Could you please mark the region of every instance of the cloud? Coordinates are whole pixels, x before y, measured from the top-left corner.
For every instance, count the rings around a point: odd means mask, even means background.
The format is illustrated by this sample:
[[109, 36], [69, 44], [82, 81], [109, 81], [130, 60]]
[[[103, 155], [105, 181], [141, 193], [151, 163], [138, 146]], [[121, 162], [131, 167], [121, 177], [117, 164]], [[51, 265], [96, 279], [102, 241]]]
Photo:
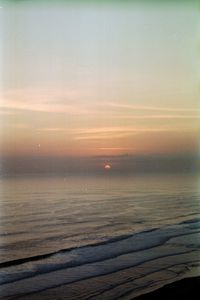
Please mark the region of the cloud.
[[46, 128], [41, 128], [37, 129], [40, 131], [47, 132], [65, 132], [70, 130], [67, 128], [53, 127], [48, 127]]
[[102, 147], [98, 149], [100, 150], [107, 151], [111, 151], [109, 150], [114, 151], [120, 151], [129, 150], [133, 150], [133, 148], [127, 147]]
[[141, 128], [135, 127], [106, 127], [108, 128], [103, 128], [83, 129], [79, 129], [75, 131], [74, 130], [74, 135], [73, 139], [76, 140], [94, 140], [111, 139], [122, 138], [135, 135], [139, 133], [156, 132], [160, 133], [161, 132], [175, 132], [179, 131], [177, 129], [159, 128], [160, 127], [154, 128], [149, 128], [145, 127]]
[[114, 108], [127, 109], [135, 110], [140, 111], [150, 111], [175, 112], [200, 112], [200, 109], [196, 108], [188, 107], [162, 107], [143, 105], [125, 104], [121, 103], [110, 102], [109, 101], [107, 105]]
[[38, 131], [43, 132], [51, 133], [53, 134], [66, 133], [71, 136], [72, 140], [78, 141], [85, 140], [108, 140], [127, 137], [132, 136], [139, 134], [152, 133], [184, 133], [191, 132], [190, 128], [183, 130], [183, 128], [172, 127], [166, 124], [161, 127], [145, 127], [134, 126], [136, 127], [130, 126], [110, 126], [104, 127], [88, 128], [78, 127], [80, 128], [66, 127], [50, 127], [38, 128]]
[[[143, 112], [156, 112], [154, 113], [163, 112], [170, 112], [171, 114], [164, 115], [166, 114], [158, 115], [160, 114], [148, 115], [135, 115], [134, 118], [153, 118], [193, 118], [193, 115], [182, 115], [182, 113], [195, 113], [195, 117], [200, 110], [196, 107], [171, 107], [144, 105], [138, 104], [140, 105], [125, 103], [120, 103], [116, 101], [110, 101], [106, 99], [101, 99], [101, 101], [94, 96], [92, 91], [88, 88], [78, 87], [76, 89], [72, 88], [65, 89], [53, 88], [34, 88], [14, 89], [3, 92], [0, 108], [8, 109], [23, 110], [36, 111], [54, 113], [84, 114], [91, 113], [96, 113], [106, 115], [112, 117], [114, 116], [122, 118], [125, 110], [128, 116], [130, 111]], [[179, 113], [174, 116], [173, 113]]]
[[83, 90], [80, 91], [72, 89], [73, 90], [68, 90], [50, 89], [52, 88], [46, 89], [34, 89], [28, 88], [26, 89], [16, 89], [7, 91], [3, 93], [3, 98], [0, 104], [0, 108], [5, 109], [25, 110], [30, 111], [56, 113], [82, 114], [88, 113], [88, 110], [84, 102], [85, 101], [80, 101], [80, 97], [87, 97], [87, 92]]
[[200, 117], [200, 112], [198, 115], [196, 111], [196, 114], [184, 115], [186, 114], [180, 114], [172, 115], [174, 114], [169, 115], [165, 114], [161, 115], [160, 114], [156, 115], [132, 115], [126, 115], [124, 114], [114, 115], [113, 118], [124, 119], [145, 119], [143, 120], [148, 119], [146, 120], [151, 119], [199, 119]]

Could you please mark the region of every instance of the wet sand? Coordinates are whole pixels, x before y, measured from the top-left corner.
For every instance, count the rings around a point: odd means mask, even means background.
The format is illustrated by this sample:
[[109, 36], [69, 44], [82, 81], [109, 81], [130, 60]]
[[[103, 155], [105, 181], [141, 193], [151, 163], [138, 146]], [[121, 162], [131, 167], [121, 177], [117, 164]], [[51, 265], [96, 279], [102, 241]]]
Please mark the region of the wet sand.
[[199, 299], [200, 295], [200, 277], [193, 277], [191, 278], [186, 278], [176, 282], [167, 285], [159, 289], [149, 293], [134, 298], [134, 300], [155, 300], [159, 299], [166, 300], [170, 299], [170, 300], [174, 299], [179, 300], [179, 299], [184, 300], [188, 300]]

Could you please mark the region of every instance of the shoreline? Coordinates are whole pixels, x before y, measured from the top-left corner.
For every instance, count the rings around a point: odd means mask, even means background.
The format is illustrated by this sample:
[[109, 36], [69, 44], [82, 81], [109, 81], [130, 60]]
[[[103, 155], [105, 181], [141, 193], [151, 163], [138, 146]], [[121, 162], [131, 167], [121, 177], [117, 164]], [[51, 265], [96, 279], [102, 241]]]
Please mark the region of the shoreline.
[[190, 277], [182, 279], [179, 280], [165, 285], [155, 290], [132, 298], [132, 300], [161, 300], [159, 299], [166, 300], [170, 300], [174, 299], [179, 300], [177, 299], [185, 300], [189, 300], [198, 299], [198, 295], [200, 294], [200, 276], [196, 276], [194, 277]]

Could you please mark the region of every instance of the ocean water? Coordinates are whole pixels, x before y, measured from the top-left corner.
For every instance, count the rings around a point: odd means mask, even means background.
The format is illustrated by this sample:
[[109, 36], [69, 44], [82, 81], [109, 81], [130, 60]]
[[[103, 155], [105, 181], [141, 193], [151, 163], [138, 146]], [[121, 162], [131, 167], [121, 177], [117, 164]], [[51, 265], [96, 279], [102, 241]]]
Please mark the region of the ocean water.
[[200, 195], [197, 176], [192, 175], [122, 176], [115, 176], [107, 174], [106, 176], [58, 177], [19, 178], [1, 179], [0, 184], [1, 233], [0, 238], [0, 299], [104, 299], [132, 299], [138, 295], [183, 277], [200, 274]]

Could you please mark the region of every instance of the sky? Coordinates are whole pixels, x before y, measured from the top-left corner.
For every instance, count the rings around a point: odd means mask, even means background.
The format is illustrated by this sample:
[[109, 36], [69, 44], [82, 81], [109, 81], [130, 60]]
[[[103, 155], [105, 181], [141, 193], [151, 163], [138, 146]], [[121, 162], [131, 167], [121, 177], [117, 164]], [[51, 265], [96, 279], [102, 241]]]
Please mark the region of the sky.
[[38, 157], [78, 158], [83, 157], [110, 157], [110, 160], [122, 156], [149, 156], [162, 155], [166, 156], [195, 155], [198, 151], [199, 121], [200, 117], [199, 94], [199, 11], [195, 1], [166, 1], [164, 5], [157, 1], [129, 1], [123, 5], [109, 0], [98, 5], [98, 1], [58, 1], [35, 2], [29, 1], [11, 1], [9, 6], [5, 1], [1, 1], [0, 9], [2, 29], [0, 50], [2, 63], [0, 112], [1, 122], [1, 156], [9, 158]]

